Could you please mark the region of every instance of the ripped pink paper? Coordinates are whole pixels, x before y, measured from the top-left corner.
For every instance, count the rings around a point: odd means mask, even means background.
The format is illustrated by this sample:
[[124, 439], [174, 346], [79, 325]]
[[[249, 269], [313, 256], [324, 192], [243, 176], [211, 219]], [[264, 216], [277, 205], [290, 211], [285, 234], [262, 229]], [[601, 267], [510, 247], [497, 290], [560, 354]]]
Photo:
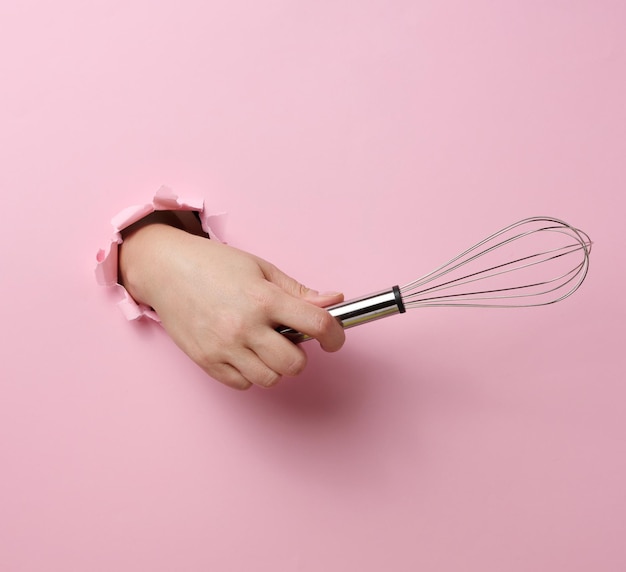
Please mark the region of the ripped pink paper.
[[151, 202], [146, 204], [129, 206], [121, 211], [112, 218], [113, 234], [107, 247], [98, 251], [96, 256], [97, 264], [95, 271], [96, 280], [100, 285], [114, 288], [123, 296], [117, 305], [128, 320], [136, 320], [145, 316], [159, 323], [159, 317], [153, 309], [134, 300], [127, 290], [118, 281], [118, 250], [123, 241], [121, 231], [155, 211], [194, 211], [198, 212], [203, 231], [213, 240], [219, 240], [213, 228], [224, 214], [207, 214], [203, 199], [182, 199], [169, 188], [162, 185], [157, 191]]

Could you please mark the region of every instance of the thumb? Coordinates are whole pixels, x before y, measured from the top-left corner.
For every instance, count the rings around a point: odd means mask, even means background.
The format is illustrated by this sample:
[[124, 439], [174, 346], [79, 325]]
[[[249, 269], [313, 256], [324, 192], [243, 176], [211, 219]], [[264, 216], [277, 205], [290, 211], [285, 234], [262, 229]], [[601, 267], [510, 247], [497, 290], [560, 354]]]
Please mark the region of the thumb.
[[301, 299], [320, 307], [324, 307], [342, 302], [344, 298], [343, 294], [339, 292], [326, 292], [320, 293], [316, 290], [307, 287], [297, 281], [284, 273], [275, 266], [265, 261], [261, 261], [260, 265], [266, 279], [278, 287], [291, 296]]
[[310, 303], [322, 308], [336, 304], [338, 304], [344, 301], [344, 297], [343, 293], [337, 292], [326, 292], [320, 293], [314, 290], [308, 289], [308, 294], [303, 299]]

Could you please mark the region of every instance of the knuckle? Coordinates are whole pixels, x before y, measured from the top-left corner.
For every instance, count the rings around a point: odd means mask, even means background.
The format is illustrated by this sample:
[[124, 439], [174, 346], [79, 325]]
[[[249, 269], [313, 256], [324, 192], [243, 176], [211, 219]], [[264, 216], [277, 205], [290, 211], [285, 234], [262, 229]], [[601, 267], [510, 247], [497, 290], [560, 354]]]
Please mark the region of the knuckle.
[[227, 339], [225, 340], [228, 347], [240, 344], [242, 340], [246, 338], [249, 330], [249, 325], [242, 315], [232, 314], [228, 319], [224, 325], [223, 332], [224, 330], [224, 335]]
[[304, 297], [309, 293], [310, 289], [304, 285], [296, 282], [296, 292], [298, 297]]
[[270, 387], [276, 384], [279, 380], [281, 376], [277, 373], [271, 370], [269, 370], [258, 375], [257, 379], [255, 380], [257, 384], [266, 387]]
[[229, 387], [239, 391], [244, 391], [249, 389], [252, 384], [247, 380], [240, 375], [233, 373], [222, 373], [216, 376], [212, 376], [218, 381]]
[[[219, 363], [219, 359], [217, 355], [210, 351], [200, 350], [190, 357], [203, 369], [208, 372], [214, 370], [215, 365]], [[212, 375], [211, 373], [208, 374]]]
[[251, 291], [249, 295], [253, 300], [257, 308], [264, 312], [269, 312], [274, 306], [274, 296], [269, 288], [256, 288]]
[[307, 361], [306, 355], [303, 352], [296, 355], [288, 364], [284, 373], [289, 376], [296, 376], [300, 374], [304, 369], [306, 365]]
[[260, 266], [262, 271], [264, 275], [271, 274], [279, 270], [277, 266], [271, 262], [263, 258], [258, 257], [252, 254], [251, 255], [259, 266]]
[[249, 389], [252, 384], [242, 376], [233, 370], [226, 369], [218, 365], [214, 365], [204, 368], [207, 374], [219, 382], [233, 389], [241, 391]]
[[248, 338], [251, 325], [251, 317], [242, 313], [232, 312], [227, 313], [223, 312], [217, 317], [214, 324], [214, 329], [216, 333], [211, 341], [211, 345], [215, 348], [215, 353], [226, 358], [233, 348], [239, 347]]
[[324, 310], [320, 310], [317, 314], [315, 320], [315, 327], [317, 334], [322, 336], [327, 335], [336, 327], [337, 323], [335, 319], [331, 314]]
[[233, 388], [240, 391], [245, 391], [251, 388], [252, 384], [248, 381], [242, 378], [241, 378], [236, 381], [231, 382], [226, 384]]

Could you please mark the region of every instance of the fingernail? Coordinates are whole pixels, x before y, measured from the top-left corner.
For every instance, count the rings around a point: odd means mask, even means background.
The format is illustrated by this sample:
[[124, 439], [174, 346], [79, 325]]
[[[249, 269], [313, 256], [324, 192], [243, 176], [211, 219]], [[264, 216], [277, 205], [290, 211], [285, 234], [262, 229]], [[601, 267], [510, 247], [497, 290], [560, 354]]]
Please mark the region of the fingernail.
[[327, 291], [319, 294], [320, 296], [325, 297], [332, 297], [337, 296], [342, 294], [341, 292], [331, 291]]

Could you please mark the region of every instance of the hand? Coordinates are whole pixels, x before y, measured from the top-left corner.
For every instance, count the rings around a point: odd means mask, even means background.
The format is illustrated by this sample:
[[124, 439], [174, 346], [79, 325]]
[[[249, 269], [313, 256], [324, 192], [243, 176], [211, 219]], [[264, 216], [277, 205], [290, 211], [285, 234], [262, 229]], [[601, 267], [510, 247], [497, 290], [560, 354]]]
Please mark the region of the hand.
[[154, 308], [167, 332], [179, 347], [210, 376], [234, 388], [247, 389], [253, 384], [265, 387], [273, 386], [283, 376], [296, 376], [306, 365], [306, 352], [275, 331], [275, 326], [282, 325], [291, 327], [317, 339], [325, 351], [338, 351], [345, 341], [343, 327], [323, 307], [343, 301], [343, 295], [338, 293], [322, 294], [303, 286], [266, 261], [252, 255], [212, 240], [190, 234], [166, 224], [158, 223], [140, 227], [126, 237], [119, 254], [120, 276], [124, 285], [135, 299]]

